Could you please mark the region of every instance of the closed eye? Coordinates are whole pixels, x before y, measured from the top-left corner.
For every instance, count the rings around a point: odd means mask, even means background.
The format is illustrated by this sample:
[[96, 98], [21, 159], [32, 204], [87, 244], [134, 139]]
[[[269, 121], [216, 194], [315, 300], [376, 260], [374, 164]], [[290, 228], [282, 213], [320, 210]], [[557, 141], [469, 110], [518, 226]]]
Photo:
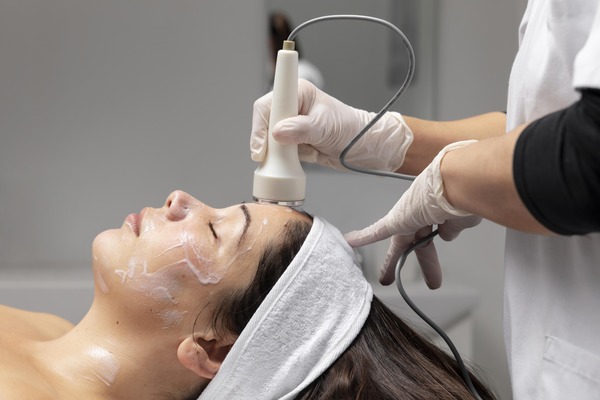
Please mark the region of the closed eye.
[[218, 239], [218, 237], [215, 230], [213, 225], [212, 222], [209, 222], [208, 225], [215, 239]]

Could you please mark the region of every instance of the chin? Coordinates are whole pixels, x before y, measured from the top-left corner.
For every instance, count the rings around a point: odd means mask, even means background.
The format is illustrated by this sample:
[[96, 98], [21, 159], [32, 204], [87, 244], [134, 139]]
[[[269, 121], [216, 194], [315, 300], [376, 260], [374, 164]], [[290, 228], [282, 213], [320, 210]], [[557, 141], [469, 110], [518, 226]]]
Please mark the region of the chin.
[[107, 266], [112, 264], [111, 259], [118, 257], [123, 251], [124, 245], [126, 242], [123, 234], [120, 229], [110, 229], [102, 232], [95, 237], [92, 244], [92, 255], [94, 264], [98, 264]]

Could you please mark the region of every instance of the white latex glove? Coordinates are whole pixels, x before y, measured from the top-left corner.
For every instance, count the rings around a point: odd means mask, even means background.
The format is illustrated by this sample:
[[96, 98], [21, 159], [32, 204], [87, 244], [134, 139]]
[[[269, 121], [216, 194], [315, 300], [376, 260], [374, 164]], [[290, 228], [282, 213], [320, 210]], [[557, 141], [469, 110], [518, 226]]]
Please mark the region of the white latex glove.
[[[351, 107], [328, 95], [306, 80], [299, 80], [298, 86], [299, 104], [299, 115], [281, 121], [273, 127], [273, 137], [281, 143], [298, 144], [299, 156], [302, 161], [319, 164], [340, 170], [344, 169], [339, 160], [340, 154], [348, 144], [376, 114]], [[388, 112], [352, 147], [345, 160], [350, 164], [365, 168], [389, 171], [395, 171], [403, 164], [406, 152], [413, 139], [413, 134], [400, 114], [395, 112]], [[272, 92], [256, 100], [254, 104], [250, 146], [252, 159], [259, 162], [263, 161], [266, 153], [266, 142], [271, 106]]]
[[[444, 188], [440, 168], [441, 160], [447, 152], [471, 144], [474, 140], [452, 143], [447, 146], [437, 155], [429, 166], [420, 174], [387, 215], [372, 225], [361, 230], [348, 233], [344, 236], [349, 244], [354, 247], [362, 246], [386, 239], [392, 235], [392, 240], [383, 265], [380, 272], [380, 282], [386, 286], [394, 282], [396, 265], [403, 252], [417, 240], [432, 232], [432, 225], [438, 225], [439, 235], [443, 240], [449, 241], [455, 239], [462, 230], [479, 224], [482, 218], [452, 207], [443, 195]], [[416, 255], [428, 288], [435, 289], [441, 286], [442, 273], [433, 241], [425, 246], [415, 250]]]

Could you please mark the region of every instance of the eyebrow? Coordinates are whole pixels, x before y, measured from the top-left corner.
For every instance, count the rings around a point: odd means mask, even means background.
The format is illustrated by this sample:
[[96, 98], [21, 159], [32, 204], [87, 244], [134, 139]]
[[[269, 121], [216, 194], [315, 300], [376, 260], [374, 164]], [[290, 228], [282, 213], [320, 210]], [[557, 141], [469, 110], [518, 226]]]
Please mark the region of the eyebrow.
[[244, 215], [245, 219], [245, 225], [242, 233], [239, 238], [238, 243], [238, 248], [246, 234], [247, 231], [251, 222], [251, 217], [245, 204], [241, 204], [240, 207]]

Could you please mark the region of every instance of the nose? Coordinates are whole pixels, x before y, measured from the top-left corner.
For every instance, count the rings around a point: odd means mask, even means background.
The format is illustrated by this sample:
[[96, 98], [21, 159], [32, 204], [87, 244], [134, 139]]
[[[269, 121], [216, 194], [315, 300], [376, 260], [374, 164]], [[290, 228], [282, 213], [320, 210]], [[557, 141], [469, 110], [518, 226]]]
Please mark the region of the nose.
[[165, 207], [167, 211], [167, 218], [170, 220], [176, 221], [184, 219], [187, 215], [191, 207], [200, 203], [193, 197], [187, 193], [180, 190], [178, 190], [171, 193], [167, 198], [165, 203]]

